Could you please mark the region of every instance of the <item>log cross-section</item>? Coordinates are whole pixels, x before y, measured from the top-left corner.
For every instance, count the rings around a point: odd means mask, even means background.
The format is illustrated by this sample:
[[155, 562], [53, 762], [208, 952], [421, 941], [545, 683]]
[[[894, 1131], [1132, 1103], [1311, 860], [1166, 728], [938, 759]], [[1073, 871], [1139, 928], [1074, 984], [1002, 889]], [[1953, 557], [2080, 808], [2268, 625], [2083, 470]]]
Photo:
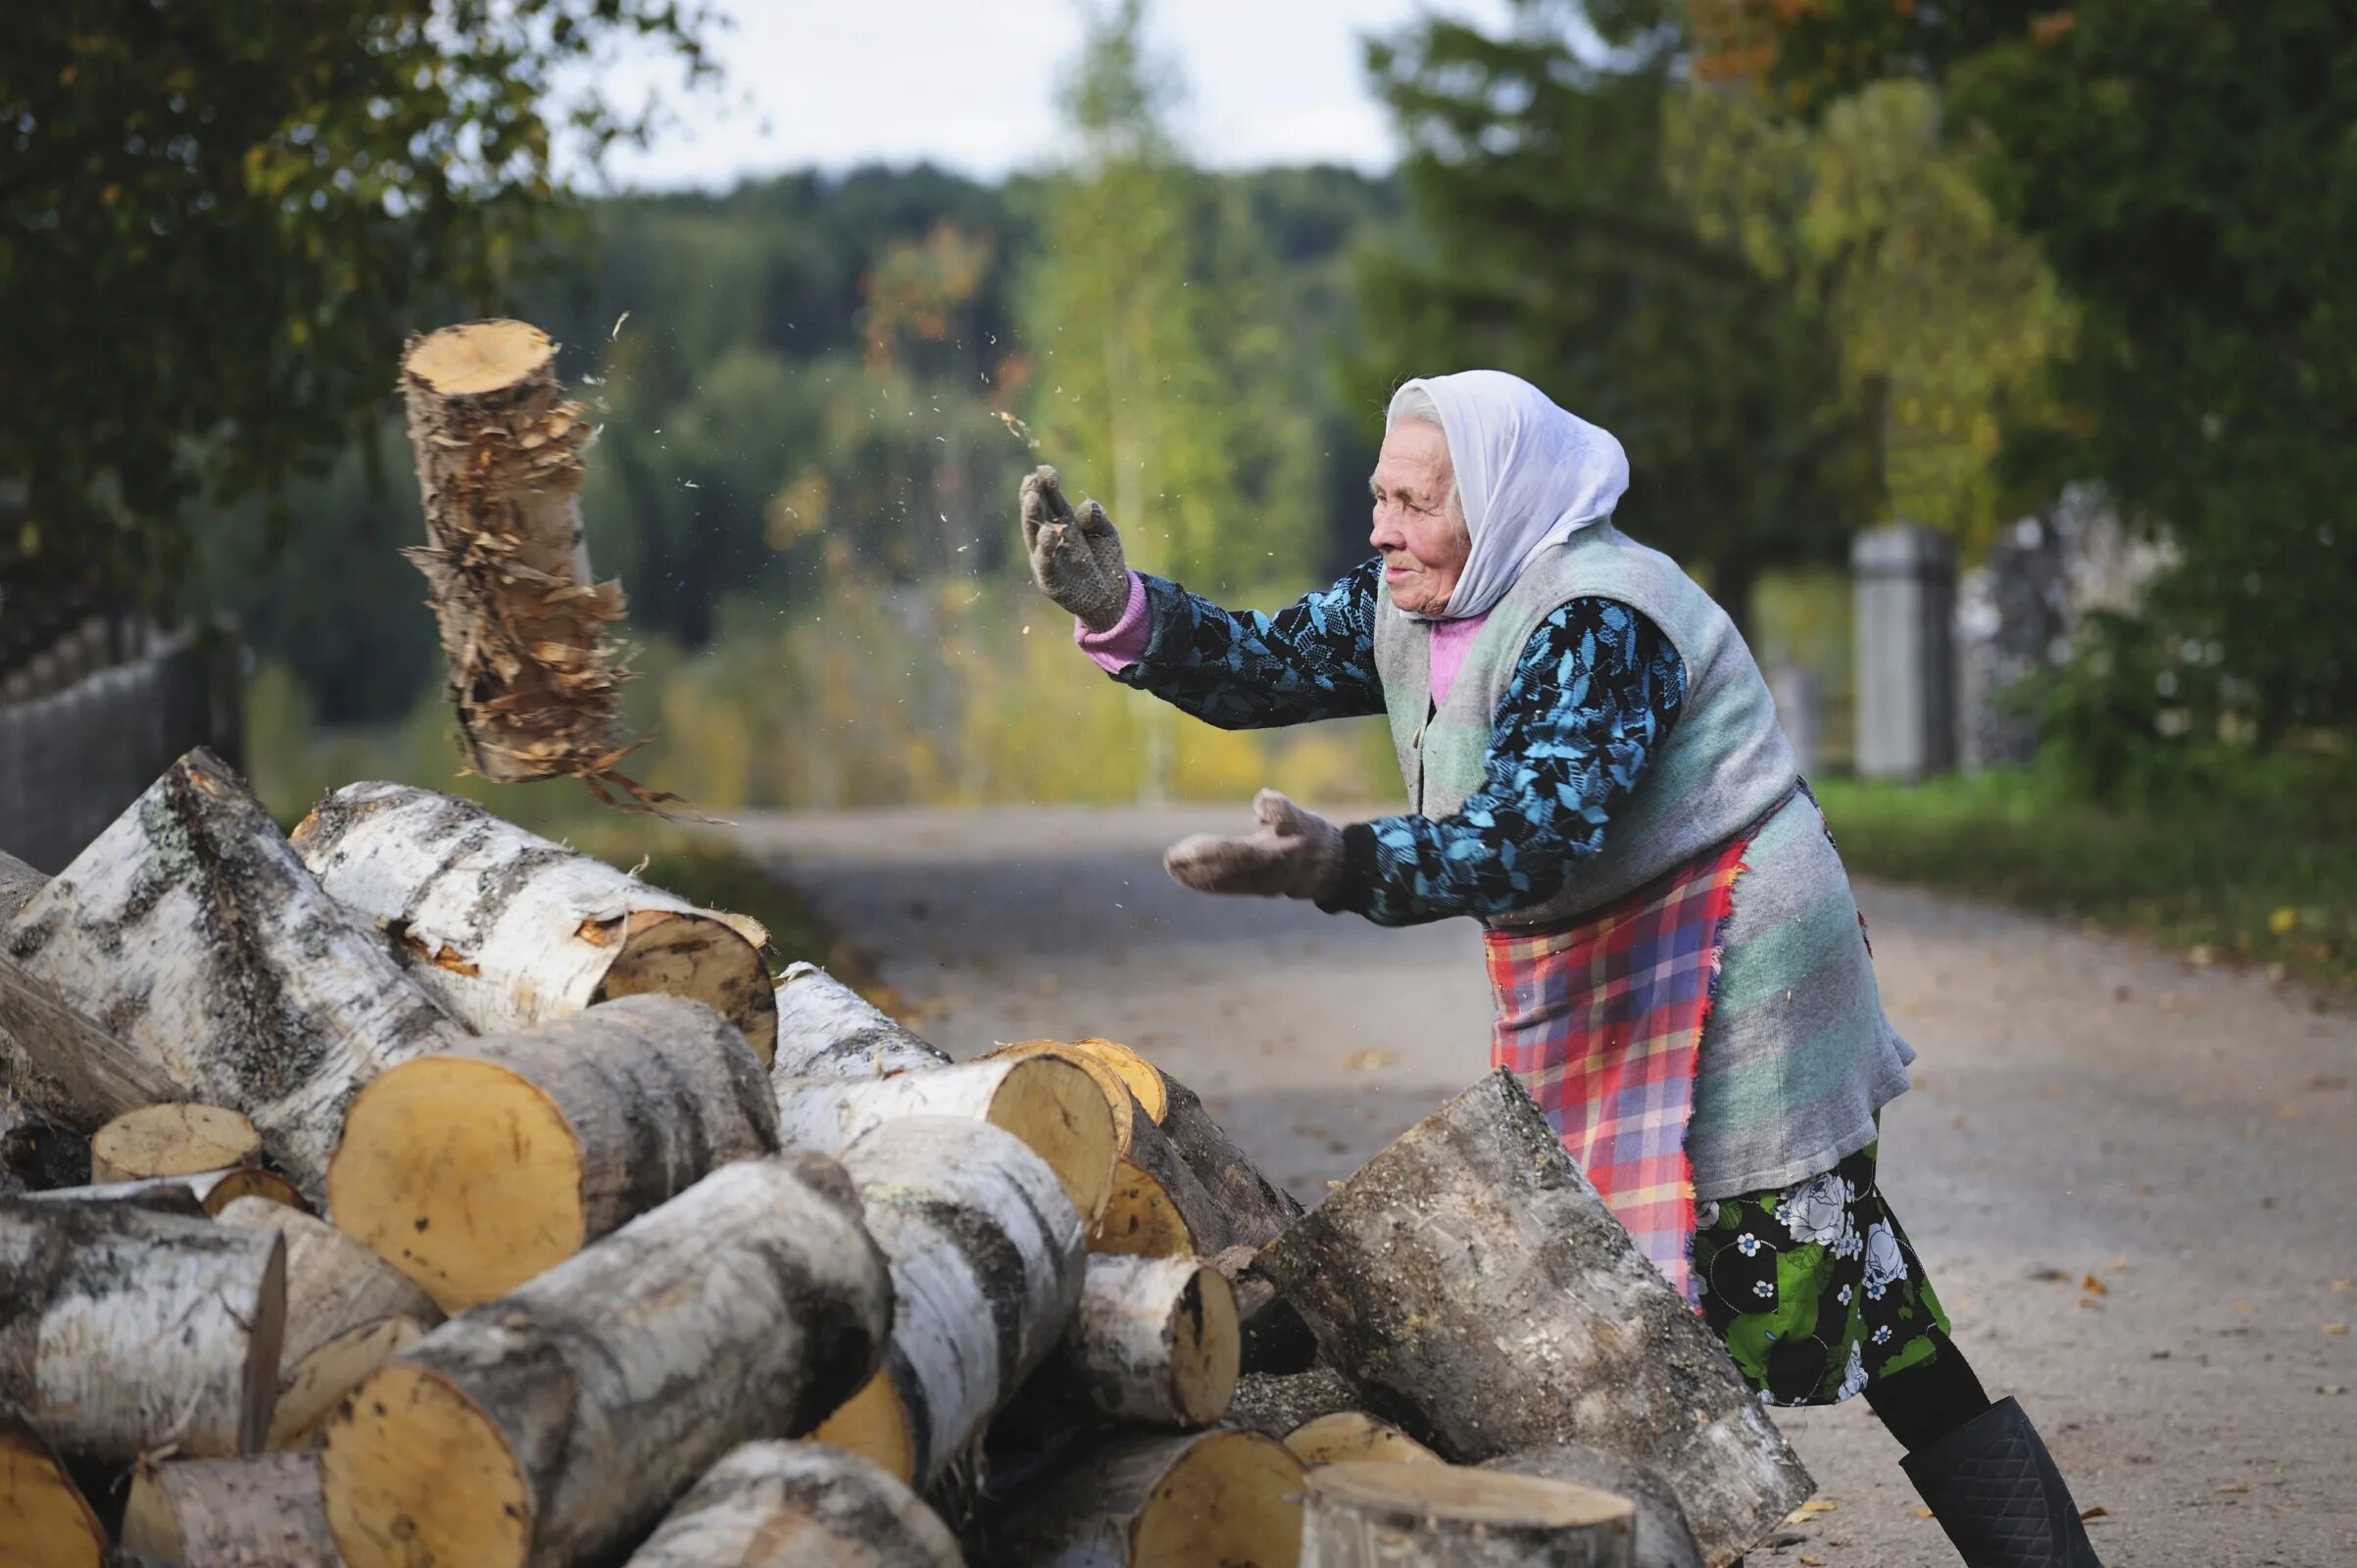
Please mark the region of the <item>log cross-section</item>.
[[1302, 1467], [1279, 1443], [1259, 1432], [1217, 1429], [1179, 1435], [1122, 1434], [1079, 1447], [1058, 1469], [996, 1504], [983, 1526], [985, 1560], [1020, 1568], [1190, 1568], [1206, 1563], [1228, 1568], [1296, 1568], [1301, 1554]]
[[775, 1004], [760, 950], [765, 934], [746, 919], [700, 908], [605, 862], [551, 843], [464, 800], [408, 785], [365, 781], [331, 792], [295, 830], [292, 843], [329, 895], [384, 925], [408, 970], [471, 1031], [487, 1035], [514, 1032], [579, 1012], [596, 1002], [651, 991], [703, 1001], [736, 1025], [765, 1064], [775, 1038]]
[[1301, 1568], [1633, 1568], [1634, 1510], [1628, 1500], [1586, 1488], [1528, 1477], [1433, 1465], [1407, 1466], [1364, 1460], [1333, 1464], [1313, 1470], [1306, 1483]]
[[1042, 1378], [1043, 1391], [1113, 1420], [1173, 1427], [1203, 1426], [1227, 1412], [1238, 1379], [1240, 1340], [1233, 1292], [1222, 1275], [1197, 1259], [1093, 1254], [1074, 1320]]

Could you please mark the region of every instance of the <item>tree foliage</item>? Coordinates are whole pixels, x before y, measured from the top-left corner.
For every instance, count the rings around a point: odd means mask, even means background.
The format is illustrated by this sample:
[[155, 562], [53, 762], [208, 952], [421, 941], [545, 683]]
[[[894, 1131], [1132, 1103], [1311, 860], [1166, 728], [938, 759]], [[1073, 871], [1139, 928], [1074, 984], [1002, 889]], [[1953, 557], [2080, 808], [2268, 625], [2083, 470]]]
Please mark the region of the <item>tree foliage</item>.
[[622, 38], [653, 38], [701, 72], [701, 9], [689, 0], [111, 0], [91, 5], [25, 4], [0, 11], [0, 296], [9, 319], [0, 354], [0, 557], [36, 559], [58, 570], [128, 585], [160, 585], [185, 563], [184, 504], [201, 493], [221, 502], [273, 489], [329, 460], [377, 417], [403, 337], [436, 310], [490, 309], [505, 300], [526, 246], [556, 216], [556, 157], [567, 142], [587, 162], [645, 123], [595, 93], [566, 87], [604, 47]]

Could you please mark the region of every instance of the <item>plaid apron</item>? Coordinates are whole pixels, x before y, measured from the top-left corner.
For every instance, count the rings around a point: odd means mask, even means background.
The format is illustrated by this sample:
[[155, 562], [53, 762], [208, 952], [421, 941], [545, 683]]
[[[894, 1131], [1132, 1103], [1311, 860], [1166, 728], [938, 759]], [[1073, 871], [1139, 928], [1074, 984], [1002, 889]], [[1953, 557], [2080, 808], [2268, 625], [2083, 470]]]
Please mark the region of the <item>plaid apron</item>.
[[1608, 906], [1572, 924], [1535, 931], [1490, 931], [1486, 937], [1487, 966], [1496, 1003], [1492, 1065], [1509, 1067], [1527, 1087], [1579, 1167], [1646, 1255], [1691, 1302], [1699, 1299], [1691, 1260], [1695, 1229], [1695, 1194], [1686, 1146], [1698, 1048], [1710, 1007], [1733, 889], [1755, 830], [1748, 830]]

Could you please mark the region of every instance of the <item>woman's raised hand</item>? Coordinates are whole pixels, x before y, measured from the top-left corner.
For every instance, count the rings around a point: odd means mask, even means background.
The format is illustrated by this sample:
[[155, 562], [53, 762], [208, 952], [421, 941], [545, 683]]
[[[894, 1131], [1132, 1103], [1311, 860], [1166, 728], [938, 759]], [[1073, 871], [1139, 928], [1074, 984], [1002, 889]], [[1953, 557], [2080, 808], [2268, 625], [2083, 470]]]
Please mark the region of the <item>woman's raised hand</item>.
[[1165, 868], [1175, 880], [1198, 891], [1304, 899], [1324, 898], [1335, 891], [1343, 873], [1342, 832], [1332, 821], [1297, 806], [1278, 791], [1263, 789], [1254, 799], [1253, 809], [1259, 830], [1244, 838], [1198, 834], [1180, 841], [1165, 853]]
[[1083, 502], [1077, 514], [1061, 492], [1059, 477], [1054, 467], [1042, 466], [1022, 480], [1020, 514], [1022, 532], [1034, 581], [1043, 593], [1097, 632], [1108, 629], [1120, 619], [1130, 600], [1130, 581], [1119, 537], [1102, 507], [1093, 500]]

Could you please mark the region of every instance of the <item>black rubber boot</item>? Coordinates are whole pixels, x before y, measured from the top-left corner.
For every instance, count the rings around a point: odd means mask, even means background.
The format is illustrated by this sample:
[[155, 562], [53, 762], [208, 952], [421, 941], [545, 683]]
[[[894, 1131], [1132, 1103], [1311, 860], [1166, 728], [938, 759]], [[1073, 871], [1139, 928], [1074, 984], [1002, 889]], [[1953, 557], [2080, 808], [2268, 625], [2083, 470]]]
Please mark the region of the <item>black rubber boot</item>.
[[1905, 1456], [1900, 1464], [1969, 1568], [2101, 1568], [2073, 1500], [2044, 1444], [2016, 1400], [2008, 1396], [1944, 1438]]

